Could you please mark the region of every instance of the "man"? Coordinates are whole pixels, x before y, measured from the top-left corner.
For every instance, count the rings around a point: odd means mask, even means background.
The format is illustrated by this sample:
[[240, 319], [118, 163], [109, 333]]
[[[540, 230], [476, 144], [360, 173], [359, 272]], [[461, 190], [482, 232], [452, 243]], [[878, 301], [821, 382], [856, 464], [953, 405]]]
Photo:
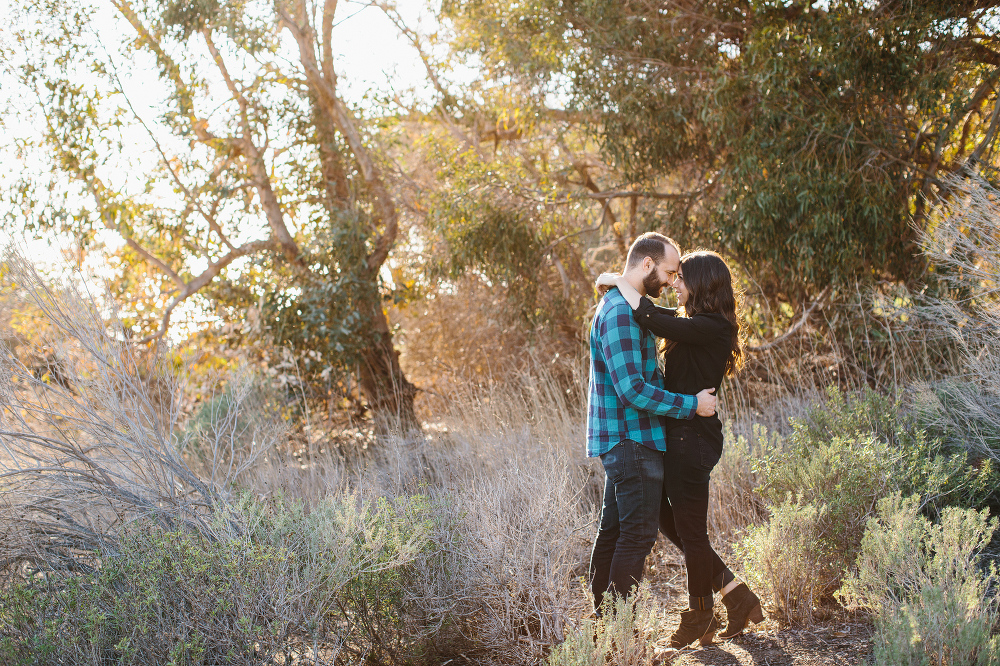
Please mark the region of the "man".
[[[645, 560], [656, 540], [663, 480], [663, 457], [666, 435], [661, 416], [690, 419], [696, 414], [708, 417], [715, 413], [714, 388], [704, 390], [694, 396], [666, 392], [657, 366], [654, 336], [642, 330], [634, 321], [631, 308], [617, 289], [611, 289], [600, 302], [590, 332], [591, 357], [588, 406], [587, 456], [600, 456], [607, 476], [599, 532], [593, 548], [590, 570], [595, 607], [599, 615], [603, 599], [607, 593], [628, 595], [641, 579]], [[623, 277], [641, 294], [656, 298], [664, 285], [671, 284], [679, 267], [680, 250], [673, 240], [652, 231], [638, 237], [629, 250]]]

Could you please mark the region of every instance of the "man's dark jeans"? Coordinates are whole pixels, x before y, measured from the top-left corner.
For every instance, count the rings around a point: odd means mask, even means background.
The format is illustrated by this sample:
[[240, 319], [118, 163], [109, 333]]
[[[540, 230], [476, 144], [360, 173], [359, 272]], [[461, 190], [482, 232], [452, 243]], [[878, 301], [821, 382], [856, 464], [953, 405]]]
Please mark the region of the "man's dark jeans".
[[709, 483], [712, 470], [721, 458], [722, 447], [702, 437], [692, 426], [672, 429], [667, 438], [664, 471], [663, 498], [660, 504], [660, 526], [666, 537], [684, 552], [691, 608], [712, 607], [713, 579], [732, 580], [732, 574], [711, 546], [707, 530], [707, 519], [709, 503]]
[[599, 611], [606, 594], [622, 594], [627, 596], [640, 581], [646, 557], [650, 552], [657, 536], [664, 469], [662, 453], [626, 438], [600, 457], [606, 473], [606, 480], [600, 527], [593, 549], [590, 570], [595, 607]]

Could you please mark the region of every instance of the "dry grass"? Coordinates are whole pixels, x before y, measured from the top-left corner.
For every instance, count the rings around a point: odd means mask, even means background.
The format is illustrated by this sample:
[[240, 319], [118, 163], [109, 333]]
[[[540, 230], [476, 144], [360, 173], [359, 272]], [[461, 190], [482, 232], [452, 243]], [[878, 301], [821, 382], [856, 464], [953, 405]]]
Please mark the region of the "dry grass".
[[[591, 610], [577, 583], [585, 573], [600, 485], [582, 450], [584, 420], [579, 396], [568, 395], [551, 376], [529, 376], [468, 395], [455, 395], [427, 438], [388, 437], [349, 461], [330, 453], [303, 460], [287, 454], [287, 430], [264, 410], [258, 381], [239, 372], [184, 423], [177, 407], [182, 386], [157, 354], [137, 355], [113, 317], [82, 293], [50, 288], [23, 260], [11, 255], [7, 269], [50, 333], [45, 340], [21, 338], [18, 355], [4, 348], [2, 389], [4, 468], [1, 555], [15, 596], [43, 572], [56, 586], [57, 596], [19, 596], [21, 624], [2, 623], [4, 635], [30, 641], [52, 612], [65, 618], [51, 648], [73, 661], [87, 649], [81, 633], [89, 610], [69, 611], [62, 600], [78, 575], [93, 576], [89, 590], [122, 583], [132, 591], [141, 579], [161, 604], [153, 623], [121, 624], [118, 612], [140, 613], [142, 593], [121, 595], [92, 638], [130, 664], [160, 663], [176, 650], [186, 655], [236, 653], [250, 662], [283, 653], [327, 664], [349, 656], [377, 663], [436, 660], [461, 653], [485, 663], [535, 663]], [[52, 349], [50, 369], [43, 373], [21, 360], [41, 348]], [[210, 593], [212, 584], [194, 572], [212, 571], [239, 588]], [[143, 647], [124, 652], [115, 647], [125, 635]], [[249, 627], [234, 623], [237, 611], [259, 623]], [[107, 599], [96, 592], [85, 601], [100, 608]], [[218, 595], [236, 595], [222, 611]], [[168, 625], [188, 627], [184, 632], [168, 631]]]
[[57, 568], [80, 565], [81, 554], [106, 548], [108, 538], [129, 522], [145, 517], [169, 530], [183, 525], [207, 534], [213, 530], [207, 519], [223, 499], [221, 489], [251, 466], [257, 453], [271, 443], [260, 439], [253, 446], [234, 449], [231, 430], [223, 423], [206, 449], [217, 462], [208, 478], [196, 473], [181, 454], [173, 438], [179, 417], [177, 379], [157, 355], [134, 349], [112, 315], [110, 326], [95, 301], [69, 288], [59, 291], [49, 287], [22, 258], [9, 254], [5, 262], [7, 277], [19, 286], [16, 295], [29, 301], [48, 335], [25, 341], [17, 356], [9, 347], [0, 348], [0, 468], [4, 485], [3, 528], [13, 533], [0, 541], [0, 560], [8, 569], [18, 563]]
[[[982, 177], [974, 176], [964, 180], [954, 179], [947, 184], [960, 193], [942, 203], [936, 223], [924, 238], [925, 251], [935, 264], [935, 275], [946, 288], [939, 298], [923, 302], [918, 313], [937, 324], [939, 333], [958, 348], [962, 366], [947, 387], [936, 395], [922, 391], [929, 414], [939, 417], [941, 427], [967, 433], [971, 452], [1000, 464], [1000, 282], [1000, 192]], [[942, 397], [952, 405], [941, 405]]]

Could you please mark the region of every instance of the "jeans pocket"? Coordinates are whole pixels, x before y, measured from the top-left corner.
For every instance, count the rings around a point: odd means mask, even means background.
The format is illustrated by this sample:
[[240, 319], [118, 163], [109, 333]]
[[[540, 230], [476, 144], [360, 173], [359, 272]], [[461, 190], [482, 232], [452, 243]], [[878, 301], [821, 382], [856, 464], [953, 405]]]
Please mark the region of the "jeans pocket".
[[600, 456], [601, 461], [607, 477], [615, 484], [621, 483], [625, 477], [627, 462], [626, 458], [630, 453], [627, 449], [628, 440], [624, 440], [605, 453]]
[[701, 464], [703, 469], [710, 471], [716, 466], [721, 459], [722, 451], [721, 447], [717, 450], [713, 442], [698, 434], [697, 439], [701, 455]]

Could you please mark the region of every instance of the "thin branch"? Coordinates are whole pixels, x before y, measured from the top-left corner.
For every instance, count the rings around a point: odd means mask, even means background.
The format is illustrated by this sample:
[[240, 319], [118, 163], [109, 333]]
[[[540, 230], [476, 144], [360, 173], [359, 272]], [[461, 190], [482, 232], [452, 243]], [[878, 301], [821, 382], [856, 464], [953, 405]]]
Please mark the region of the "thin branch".
[[301, 264], [299, 248], [288, 230], [281, 207], [271, 185], [262, 154], [253, 141], [248, 112], [249, 102], [235, 84], [221, 55], [214, 43], [209, 28], [204, 28], [202, 34], [211, 55], [221, 73], [232, 96], [239, 106], [243, 135], [240, 141], [247, 158], [247, 162], [254, 180], [254, 184], [263, 207], [271, 230], [287, 259], [294, 264]]
[[144, 120], [136, 111], [120, 80], [113, 60], [108, 53], [108, 59], [111, 66], [111, 72], [117, 88], [125, 100], [134, 117], [146, 131], [160, 155], [164, 165], [170, 173], [175, 183], [181, 190], [190, 204], [194, 206], [206, 221], [210, 229], [218, 235], [221, 242], [230, 249], [235, 249], [215, 219], [215, 215], [209, 215], [203, 208], [200, 201], [192, 193], [172, 166], [158, 139]]
[[194, 106], [188, 86], [181, 77], [180, 68], [145, 27], [134, 9], [127, 0], [113, 0], [114, 7], [126, 18], [136, 31], [141, 41], [147, 45], [155, 54], [160, 64], [174, 83], [180, 102], [181, 112], [187, 117], [192, 130], [201, 142], [206, 142], [219, 139], [206, 129], [208, 125], [207, 120], [196, 117]]
[[798, 321], [782, 335], [772, 341], [753, 346], [746, 346], [745, 349], [750, 352], [761, 352], [772, 348], [786, 341], [801, 329], [808, 320], [813, 311], [826, 299], [830, 292], [831, 288], [827, 286], [804, 312]]
[[228, 253], [214, 263], [210, 263], [207, 269], [194, 279], [186, 284], [182, 290], [171, 302], [166, 308], [162, 317], [160, 326], [156, 332], [140, 340], [136, 344], [144, 344], [161, 339], [166, 332], [174, 309], [183, 301], [196, 293], [210, 283], [222, 270], [236, 259], [273, 246], [272, 240], [249, 242]]
[[597, 224], [593, 226], [578, 230], [564, 235], [551, 242], [543, 251], [543, 255], [550, 253], [558, 244], [568, 239], [585, 233], [598, 231], [605, 223], [609, 210], [611, 199], [609, 198], [604, 201], [601, 215]]
[[690, 192], [671, 193], [651, 191], [638, 191], [624, 190], [589, 193], [583, 196], [590, 199], [605, 200], [630, 197], [633, 198], [647, 198], [663, 200], [680, 200], [698, 196], [706, 191], [707, 186]]

